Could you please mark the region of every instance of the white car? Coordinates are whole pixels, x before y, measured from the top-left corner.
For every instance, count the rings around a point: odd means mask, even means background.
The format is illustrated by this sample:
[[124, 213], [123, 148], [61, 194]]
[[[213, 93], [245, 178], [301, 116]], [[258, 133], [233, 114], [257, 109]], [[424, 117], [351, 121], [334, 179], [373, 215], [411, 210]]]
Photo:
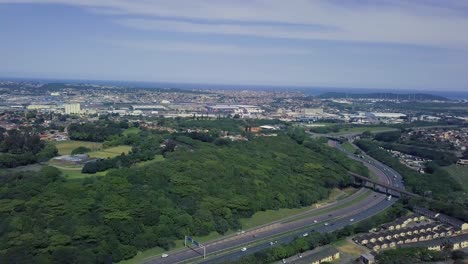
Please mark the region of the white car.
[[247, 249], [248, 248], [245, 247], [241, 248], [241, 252], [245, 252]]
[[353, 222], [355, 220], [352, 218], [351, 217], [350, 222]]
[[323, 224], [326, 226], [327, 226], [330, 224], [328, 223]]
[[306, 233], [305, 233], [301, 236], [306, 237], [310, 234]]
[[170, 255], [164, 253], [164, 254], [161, 255], [162, 258], [166, 258]]
[[318, 223], [318, 221], [316, 220], [312, 221], [315, 223]]

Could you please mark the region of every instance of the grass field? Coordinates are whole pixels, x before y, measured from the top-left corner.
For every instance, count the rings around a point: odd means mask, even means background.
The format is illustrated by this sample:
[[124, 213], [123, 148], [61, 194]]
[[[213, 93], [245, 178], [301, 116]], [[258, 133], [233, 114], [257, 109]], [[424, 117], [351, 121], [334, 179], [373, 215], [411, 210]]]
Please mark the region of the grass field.
[[456, 181], [460, 183], [465, 191], [468, 191], [468, 166], [466, 166], [454, 164], [443, 168], [456, 180]]
[[73, 149], [74, 149], [81, 146], [89, 148], [94, 151], [99, 150], [102, 148], [102, 143], [84, 141], [80, 141], [71, 140], [67, 141], [56, 142], [56, 146], [60, 155], [70, 155]]
[[346, 142], [342, 144], [342, 147], [347, 151], [351, 153], [354, 153], [356, 149], [351, 143], [347, 142]]
[[353, 256], [358, 257], [362, 254], [368, 251], [363, 247], [359, 246], [352, 242], [346, 239], [342, 240], [340, 240], [333, 243], [331, 244], [334, 246], [341, 252], [343, 252], [349, 254]]
[[332, 133], [338, 135], [342, 134], [355, 133], [362, 133], [366, 131], [370, 131], [372, 133], [384, 132], [388, 131], [392, 131], [396, 130], [395, 128], [385, 127], [368, 127], [365, 126], [361, 127], [343, 128], [337, 133]]
[[141, 167], [155, 162], [159, 162], [164, 161], [164, 156], [162, 155], [156, 155], [154, 158], [154, 159], [146, 161], [136, 163], [136, 166]]
[[132, 128], [129, 128], [123, 131], [122, 134], [124, 135], [135, 134], [139, 133], [140, 129], [135, 127], [130, 127]]
[[103, 149], [100, 150], [87, 153], [91, 158], [103, 158], [103, 159], [107, 158], [111, 158], [117, 156], [122, 154], [120, 153], [127, 153], [131, 150], [131, 146], [128, 146], [122, 145], [120, 146], [119, 146]]
[[283, 208], [276, 210], [270, 210], [262, 211], [255, 213], [252, 217], [240, 219], [242, 226], [245, 230], [255, 227], [269, 223], [273, 221], [282, 219], [283, 218], [301, 213], [313, 209], [318, 207], [316, 206], [325, 206], [327, 203], [338, 200], [342, 197], [352, 193], [348, 190], [344, 191], [337, 189], [333, 189], [330, 195], [327, 199], [320, 202], [306, 207], [296, 208]]

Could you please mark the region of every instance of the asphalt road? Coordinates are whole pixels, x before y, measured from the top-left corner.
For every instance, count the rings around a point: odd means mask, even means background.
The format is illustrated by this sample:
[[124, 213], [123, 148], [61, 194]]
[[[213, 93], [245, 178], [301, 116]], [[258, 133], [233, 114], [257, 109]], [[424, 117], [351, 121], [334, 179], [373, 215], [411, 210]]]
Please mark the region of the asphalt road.
[[[328, 206], [316, 209], [317, 213], [312, 216], [308, 214], [303, 218], [289, 221], [285, 220], [276, 221], [270, 224], [246, 231], [244, 234], [228, 236], [224, 238], [204, 244], [208, 255], [216, 252], [216, 256], [209, 256], [204, 260], [202, 257], [203, 251], [199, 248], [188, 248], [168, 253], [169, 257], [163, 258], [159, 256], [149, 259], [144, 262], [153, 264], [160, 263], [170, 264], [181, 263], [221, 263], [228, 260], [233, 260], [241, 257], [261, 250], [271, 246], [269, 241], [258, 244], [260, 242], [269, 238], [277, 236], [282, 237], [270, 239], [277, 241], [278, 244], [289, 243], [297, 237], [313, 230], [317, 232], [331, 232], [345, 226], [362, 220], [370, 217], [382, 211], [392, 205], [396, 199], [387, 200], [387, 195], [376, 192], [358, 202], [345, 206], [347, 203], [366, 192], [366, 189], [361, 189], [356, 194]], [[401, 188], [401, 178], [397, 173], [386, 166], [368, 157], [361, 159], [349, 153], [347, 154], [354, 159], [358, 159], [377, 175], [380, 181], [392, 185], [399, 184]], [[331, 144], [334, 146], [344, 151], [339, 144]], [[239, 251], [243, 247], [247, 248], [246, 252]], [[320, 212], [325, 210], [332, 210], [329, 212]], [[351, 223], [350, 219], [355, 219]], [[309, 227], [311, 229], [303, 229]]]

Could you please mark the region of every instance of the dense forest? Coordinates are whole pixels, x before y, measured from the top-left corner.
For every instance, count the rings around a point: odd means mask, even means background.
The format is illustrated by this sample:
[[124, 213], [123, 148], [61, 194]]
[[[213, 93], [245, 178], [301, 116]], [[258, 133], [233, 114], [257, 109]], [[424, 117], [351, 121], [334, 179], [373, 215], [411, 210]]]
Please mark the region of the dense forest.
[[166, 153], [164, 161], [110, 171], [103, 177], [90, 177], [83, 180], [65, 180], [57, 169], [45, 166], [39, 173], [25, 172], [7, 175], [1, 179], [0, 196], [0, 263], [91, 263], [114, 262], [134, 256], [137, 251], [157, 246], [167, 249], [173, 245], [173, 241], [188, 234], [198, 236], [205, 235], [214, 230], [222, 234], [231, 229], [241, 228], [239, 218], [248, 217], [260, 210], [305, 206], [327, 197], [332, 187], [343, 187], [350, 184], [348, 169], [365, 175], [368, 170], [357, 162], [350, 160], [343, 154], [318, 141], [302, 140], [297, 134], [294, 140], [284, 134], [277, 137], [258, 138], [247, 142], [233, 142], [226, 144], [207, 143], [187, 137], [181, 139], [191, 144], [178, 144], [173, 150]]
[[380, 141], [379, 144], [382, 148], [398, 151], [403, 153], [420, 157], [432, 160], [439, 166], [445, 166], [454, 164], [458, 161], [458, 157], [453, 152], [448, 150], [453, 149], [453, 146], [445, 142], [425, 142], [421, 140], [418, 134], [414, 135], [407, 139], [401, 139], [402, 131], [392, 131], [390, 132], [384, 132], [376, 134], [374, 138], [375, 140]]
[[45, 161], [57, 155], [58, 151], [54, 145], [40, 140], [39, 135], [27, 129], [22, 129], [18, 130], [16, 129], [5, 131], [4, 129], [0, 129], [0, 168], [12, 168], [29, 164]]
[[102, 120], [96, 123], [82, 123], [84, 124], [74, 123], [70, 124], [67, 129], [70, 139], [74, 140], [78, 140], [98, 142], [102, 142], [114, 135], [118, 135], [125, 129], [129, 127], [128, 122], [122, 122], [118, 123], [110, 121]]

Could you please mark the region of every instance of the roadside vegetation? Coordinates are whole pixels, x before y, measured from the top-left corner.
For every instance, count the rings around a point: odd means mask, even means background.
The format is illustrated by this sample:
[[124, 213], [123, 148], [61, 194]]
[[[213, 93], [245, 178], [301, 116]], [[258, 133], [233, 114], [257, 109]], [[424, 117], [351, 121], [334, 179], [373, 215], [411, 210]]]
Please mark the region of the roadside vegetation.
[[451, 177], [457, 181], [462, 186], [466, 193], [467, 191], [468, 193], [468, 166], [464, 165], [455, 164], [445, 167], [442, 168], [447, 171]]
[[396, 203], [395, 205], [381, 213], [353, 225], [350, 225], [331, 233], [322, 233], [314, 232], [305, 237], [300, 236], [290, 243], [284, 245], [280, 245], [260, 251], [235, 261], [227, 261], [223, 264], [239, 264], [262, 263], [271, 263], [306, 251], [337, 242], [342, 239], [353, 235], [359, 233], [367, 232], [374, 227], [393, 220], [406, 214], [407, 210], [403, 208], [402, 203]]

